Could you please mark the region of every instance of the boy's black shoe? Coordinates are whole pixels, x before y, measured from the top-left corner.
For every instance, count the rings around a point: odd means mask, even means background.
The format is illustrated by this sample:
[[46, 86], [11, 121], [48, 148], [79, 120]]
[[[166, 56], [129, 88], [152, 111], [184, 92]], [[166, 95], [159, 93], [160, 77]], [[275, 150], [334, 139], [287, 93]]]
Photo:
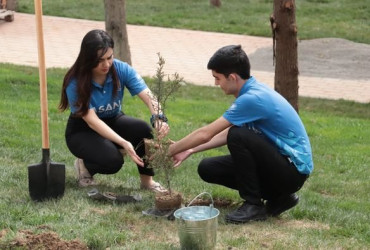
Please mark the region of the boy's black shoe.
[[299, 201], [299, 197], [294, 192], [293, 194], [289, 194], [291, 195], [284, 196], [276, 200], [271, 200], [267, 201], [266, 205], [266, 209], [269, 216], [273, 216], [274, 217], [279, 215], [285, 211], [290, 209], [297, 205]]
[[234, 224], [244, 223], [252, 221], [264, 220], [268, 217], [267, 216], [266, 210], [264, 205], [257, 205], [249, 204], [246, 202], [244, 202], [243, 205], [236, 210], [227, 214], [225, 218], [227, 223], [236, 223]]

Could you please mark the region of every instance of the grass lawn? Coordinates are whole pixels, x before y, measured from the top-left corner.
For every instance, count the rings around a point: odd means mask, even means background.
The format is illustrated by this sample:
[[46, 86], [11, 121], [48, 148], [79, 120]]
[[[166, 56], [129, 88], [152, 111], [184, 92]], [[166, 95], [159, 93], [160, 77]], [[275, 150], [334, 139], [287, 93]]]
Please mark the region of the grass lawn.
[[[221, 9], [209, 6], [209, 0], [127, 0], [126, 5], [127, 23], [132, 24], [179, 28], [241, 34], [271, 37], [271, 32], [269, 18], [273, 10], [273, 0], [223, 0]], [[299, 39], [325, 38], [330, 37], [342, 38], [361, 43], [370, 43], [370, 7], [369, 0], [358, 0], [354, 1], [342, 0], [296, 0], [296, 17], [298, 28], [298, 35]], [[45, 15], [59, 16], [93, 20], [104, 20], [104, 1], [78, 0], [43, 0], [43, 11]], [[33, 0], [18, 0], [19, 12], [34, 13]]]
[[[179, 249], [176, 222], [144, 216], [141, 211], [153, 207], [153, 196], [150, 192], [140, 190], [137, 169], [129, 159], [119, 174], [108, 176], [96, 176], [100, 190], [124, 194], [141, 193], [143, 201], [136, 204], [121, 205], [94, 201], [87, 196], [89, 188], [81, 189], [76, 186], [73, 165], [74, 158], [65, 145], [64, 130], [68, 114], [57, 112], [61, 83], [66, 69], [48, 69], [49, 126], [51, 155], [52, 161], [66, 164], [66, 189], [63, 199], [38, 203], [32, 202], [28, 193], [27, 166], [41, 161], [41, 132], [39, 104], [38, 73], [37, 68], [0, 64], [0, 125], [0, 249], [27, 249], [15, 245], [26, 232], [37, 234], [53, 231], [62, 239], [70, 241], [75, 239], [85, 244], [91, 249]], [[370, 104], [305, 98], [300, 98], [300, 114], [310, 137], [313, 148], [315, 168], [313, 173], [299, 193], [301, 200], [298, 206], [279, 217], [240, 226], [224, 224], [224, 215], [236, 206], [240, 199], [235, 191], [202, 182], [195, 171], [201, 158], [227, 153], [225, 147], [193, 155], [176, 170], [173, 186], [178, 191], [182, 192], [186, 202], [204, 191], [210, 192], [214, 198], [232, 200], [236, 203], [230, 207], [220, 209], [217, 249], [257, 249], [261, 248], [282, 249], [365, 249], [370, 246], [370, 186], [369, 182], [370, 142]], [[171, 127], [171, 139], [177, 140], [195, 129], [216, 119], [233, 101], [218, 88], [187, 85], [183, 87], [174, 100], [168, 103], [168, 115]], [[126, 96], [123, 109], [129, 114], [148, 121], [149, 114], [139, 99]]]
[[[50, 148], [52, 161], [66, 164], [66, 190], [62, 199], [36, 203], [31, 201], [28, 191], [27, 166], [41, 161], [41, 135], [38, 68], [0, 64], [0, 218], [0, 249], [29, 249], [24, 243], [30, 243], [30, 236], [43, 235], [50, 241], [69, 241], [61, 248], [79, 249], [73, 243], [82, 243], [90, 249], [180, 249], [176, 223], [162, 218], [155, 218], [142, 215], [142, 211], [154, 206], [154, 198], [152, 193], [140, 190], [137, 169], [129, 159], [119, 173], [109, 176], [96, 176], [99, 191], [108, 191], [120, 194], [141, 194], [144, 200], [140, 203], [123, 205], [99, 202], [90, 199], [87, 194], [90, 188], [82, 189], [77, 187], [74, 176], [73, 157], [65, 146], [64, 131], [68, 114], [58, 112], [57, 108], [62, 80], [67, 69], [48, 69], [48, 85]], [[183, 193], [186, 203], [203, 191], [211, 193], [214, 199], [233, 200], [231, 206], [220, 208], [219, 224], [216, 249], [368, 249], [370, 245], [370, 186], [369, 182], [370, 144], [370, 104], [307, 98], [300, 98], [300, 114], [308, 132], [313, 149], [315, 170], [299, 193], [301, 199], [299, 205], [278, 217], [242, 225], [225, 224], [224, 215], [231, 210], [236, 208], [241, 201], [237, 192], [201, 181], [196, 171], [197, 165], [202, 158], [228, 153], [225, 147], [193, 155], [176, 170], [173, 182], [173, 188]], [[209, 0], [143, 0], [137, 1], [127, 0], [127, 20], [129, 24], [147, 25], [263, 36], [271, 36], [269, 17], [272, 12], [273, 0], [223, 0], [221, 9], [209, 7]], [[299, 39], [309, 39], [325, 37], [335, 37], [370, 44], [370, 33], [369, 0], [348, 1], [344, 0], [296, 0], [298, 32]], [[182, 87], [175, 100], [169, 102], [167, 115], [170, 121], [171, 139], [176, 140], [219, 117], [234, 99], [217, 88], [188, 85]], [[104, 10], [103, 1], [42, 0], [44, 15], [50, 15], [95, 20], [104, 20]], [[138, 98], [132, 98], [126, 95], [123, 108], [127, 114], [149, 121], [148, 111]], [[19, 12], [34, 13], [33, 0], [18, 0]]]

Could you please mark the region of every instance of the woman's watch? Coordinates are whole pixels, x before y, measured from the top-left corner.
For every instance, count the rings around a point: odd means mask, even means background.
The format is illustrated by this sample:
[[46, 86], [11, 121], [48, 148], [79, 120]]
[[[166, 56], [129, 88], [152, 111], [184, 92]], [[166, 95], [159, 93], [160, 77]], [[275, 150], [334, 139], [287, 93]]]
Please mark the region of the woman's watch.
[[150, 122], [153, 128], [155, 128], [155, 124], [156, 120], [160, 120], [164, 122], [167, 122], [168, 121], [167, 117], [163, 114], [158, 114], [160, 115], [153, 114], [150, 119]]

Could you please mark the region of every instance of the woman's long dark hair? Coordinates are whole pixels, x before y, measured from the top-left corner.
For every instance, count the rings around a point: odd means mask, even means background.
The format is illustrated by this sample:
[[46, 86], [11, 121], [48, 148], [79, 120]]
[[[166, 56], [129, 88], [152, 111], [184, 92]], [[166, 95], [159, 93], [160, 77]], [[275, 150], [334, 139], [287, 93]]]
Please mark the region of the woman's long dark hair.
[[[99, 59], [107, 52], [108, 48], [114, 48], [114, 41], [104, 30], [92, 30], [86, 34], [82, 41], [79, 54], [74, 64], [68, 71], [64, 77], [59, 108], [62, 111], [66, 110], [69, 106], [66, 91], [67, 86], [73, 78], [77, 80], [77, 92], [78, 100], [74, 105], [76, 106], [78, 111], [74, 115], [80, 117], [85, 116], [88, 111], [92, 88], [92, 71], [99, 63]], [[109, 73], [111, 73], [114, 84], [113, 95], [116, 95], [119, 85], [118, 76], [113, 64]]]

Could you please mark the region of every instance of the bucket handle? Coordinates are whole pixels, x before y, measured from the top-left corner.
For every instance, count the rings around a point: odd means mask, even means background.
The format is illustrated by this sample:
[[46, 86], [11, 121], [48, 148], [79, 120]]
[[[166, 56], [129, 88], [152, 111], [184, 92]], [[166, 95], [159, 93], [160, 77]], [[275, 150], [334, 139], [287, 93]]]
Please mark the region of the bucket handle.
[[203, 192], [199, 194], [194, 198], [193, 197], [193, 201], [192, 199], [188, 205], [188, 207], [199, 197], [205, 194], [209, 195], [209, 198], [210, 196], [212, 202], [211, 207], [215, 206], [214, 205], [214, 202], [211, 194], [207, 192]]

